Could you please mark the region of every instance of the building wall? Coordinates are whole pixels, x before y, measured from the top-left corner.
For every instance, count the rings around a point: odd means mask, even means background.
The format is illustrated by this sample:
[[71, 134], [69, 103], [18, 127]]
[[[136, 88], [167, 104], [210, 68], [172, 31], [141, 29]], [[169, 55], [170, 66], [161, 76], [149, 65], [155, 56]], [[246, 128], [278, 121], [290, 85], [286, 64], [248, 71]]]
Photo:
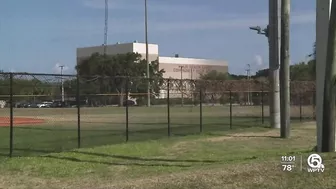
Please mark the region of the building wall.
[[[108, 45], [106, 49], [108, 55], [132, 53], [132, 52], [141, 54], [143, 59], [147, 58], [146, 57], [146, 45], [142, 43], [124, 43], [126, 44], [122, 44]], [[104, 52], [104, 46], [92, 46], [94, 47], [89, 47], [77, 48], [77, 53], [76, 51], [77, 57], [77, 63], [84, 59], [89, 57], [94, 53], [98, 53], [103, 54]], [[153, 61], [157, 59], [158, 57], [158, 45], [154, 44], [148, 44], [149, 60], [149, 61]]]
[[[192, 58], [170, 57], [159, 57], [159, 52], [158, 45], [154, 44], [148, 44], [149, 62], [159, 59], [159, 68], [165, 70], [163, 77], [166, 78], [181, 79], [181, 72], [182, 74], [182, 79], [199, 79], [200, 75], [208, 72], [214, 70], [225, 73], [229, 72], [228, 71], [228, 65], [226, 61], [217, 60], [199, 59]], [[128, 43], [124, 44], [119, 44], [111, 45], [107, 46], [107, 54], [110, 55], [130, 53], [132, 52], [141, 54], [142, 58], [145, 59], [146, 57], [146, 44], [142, 43]], [[77, 48], [77, 63], [86, 58], [90, 57], [94, 53], [104, 53], [104, 46], [97, 46], [93, 47]], [[190, 86], [185, 86], [182, 91], [171, 91], [171, 98], [180, 98], [182, 93], [184, 94], [183, 98], [191, 98], [191, 93]], [[161, 93], [159, 98], [167, 98], [167, 90], [161, 90], [160, 93]]]
[[[202, 73], [203, 74], [204, 74], [210, 71], [215, 70], [220, 72], [227, 73], [228, 71], [228, 66], [226, 61], [212, 60], [201, 59], [173, 57], [159, 57], [160, 69], [165, 69], [164, 78], [182, 79], [194, 79], [198, 79]], [[182, 66], [182, 70], [181, 69]], [[181, 74], [182, 71], [182, 75]]]

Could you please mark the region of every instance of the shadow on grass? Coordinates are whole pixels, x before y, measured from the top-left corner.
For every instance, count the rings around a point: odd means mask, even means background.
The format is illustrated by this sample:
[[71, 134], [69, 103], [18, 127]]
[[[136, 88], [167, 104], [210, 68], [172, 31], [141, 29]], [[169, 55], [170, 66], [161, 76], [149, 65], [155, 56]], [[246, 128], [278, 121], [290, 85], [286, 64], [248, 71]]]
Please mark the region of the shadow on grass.
[[[61, 129], [56, 126], [51, 126], [47, 128], [33, 126], [31, 127], [16, 127], [13, 129], [31, 130], [52, 131], [78, 131], [78, 129], [76, 128], [63, 128]], [[80, 130], [85, 131], [95, 132], [108, 131], [117, 131], [117, 132], [125, 128], [126, 128], [126, 124], [118, 123], [119, 129], [113, 128], [113, 126], [110, 127], [104, 126], [104, 129], [85, 129], [83, 128]], [[165, 122], [158, 122], [156, 123], [129, 123], [129, 126], [135, 125], [144, 126], [160, 126], [163, 127], [159, 129], [167, 129], [169, 125]], [[261, 121], [257, 120], [239, 120], [241, 121], [237, 121], [233, 122], [232, 126], [235, 127], [246, 127], [246, 126], [251, 124], [251, 122], [255, 123], [259, 123], [262, 124]], [[187, 127], [191, 128], [191, 126], [194, 126], [194, 128], [198, 128], [199, 127], [199, 123], [176, 123], [172, 122], [171, 124], [171, 128], [180, 128]], [[222, 126], [230, 126], [230, 123], [226, 122], [222, 122], [218, 123], [203, 123], [203, 127], [206, 128], [206, 127], [210, 128]], [[145, 131], [147, 131], [145, 129], [143, 130], [137, 130], [138, 132]], [[104, 124], [108, 125], [108, 123], [104, 122]], [[93, 122], [98, 124], [100, 123], [98, 122]], [[151, 129], [154, 130], [156, 129]]]
[[191, 165], [173, 164], [156, 163], [144, 164], [146, 163], [141, 163], [127, 162], [129, 163], [123, 162], [124, 163], [116, 162], [108, 162], [102, 161], [86, 160], [82, 160], [77, 158], [71, 157], [61, 157], [49, 155], [45, 156], [43, 156], [43, 157], [55, 159], [61, 160], [65, 160], [74, 162], [85, 163], [91, 163], [108, 165], [119, 166], [136, 166], [155, 167], [155, 166], [162, 167], [191, 167]]
[[118, 155], [114, 155], [99, 153], [90, 152], [76, 151], [72, 151], [75, 153], [83, 154], [88, 155], [104, 157], [108, 157], [121, 159], [130, 160], [147, 161], [156, 161], [173, 162], [182, 162], [187, 163], [185, 162], [192, 163], [216, 163], [219, 161], [209, 160], [190, 160], [192, 159], [186, 160], [171, 159], [159, 158], [147, 158], [130, 156]]
[[[68, 128], [61, 129], [57, 126], [53, 126], [48, 128], [42, 128], [37, 126], [35, 127], [15, 127], [14, 148], [15, 156], [34, 156], [49, 153], [66, 151], [76, 149], [78, 140], [77, 129], [66, 129]], [[85, 148], [88, 147], [94, 147], [104, 145], [109, 145], [125, 143], [126, 139], [126, 133], [124, 128], [120, 127], [120, 129], [113, 128], [113, 124], [109, 125], [96, 126], [99, 128], [97, 129], [85, 129], [81, 130], [81, 147]], [[157, 139], [168, 138], [168, 130], [167, 123], [163, 122], [158, 123], [151, 123], [151, 126], [146, 123], [130, 123], [138, 126], [130, 127], [129, 134], [129, 142], [138, 141], [159, 140]], [[259, 127], [262, 125], [256, 126], [251, 126], [251, 118], [245, 118], [234, 121], [232, 129], [228, 126], [227, 120], [221, 118], [216, 120], [206, 119], [204, 120], [203, 129], [203, 133], [214, 132], [220, 132], [233, 131], [237, 129], [243, 129], [253, 127]], [[177, 124], [171, 123], [171, 137], [180, 137], [200, 134], [199, 129], [199, 123], [175, 123]], [[3, 152], [10, 151], [7, 147]]]
[[[47, 158], [70, 161], [74, 162], [83, 163], [91, 163], [108, 165], [117, 166], [134, 166], [155, 167], [175, 167], [186, 168], [191, 167], [194, 165], [178, 164], [174, 164], [175, 163], [216, 163], [216, 161], [210, 161], [192, 160], [184, 160], [162, 159], [157, 159], [134, 157], [115, 155], [98, 154], [94, 153], [88, 153], [88, 155], [94, 155], [110, 157], [122, 159], [129, 161], [129, 160], [138, 161], [145, 161], [144, 163], [128, 162], [110, 162], [104, 161], [86, 160], [82, 160], [78, 158], [70, 157], [64, 157], [48, 155], [41, 157]], [[238, 161], [245, 161], [257, 159], [258, 158], [254, 156], [252, 157], [247, 157], [240, 160]], [[156, 161], [167, 162], [165, 163], [154, 163], [150, 161]], [[232, 159], [225, 162], [236, 161], [237, 161], [237, 159]], [[170, 163], [174, 163], [172, 164], [168, 164]]]
[[240, 138], [277, 138], [278, 139], [282, 137], [279, 136], [257, 136], [247, 135], [241, 136], [229, 135], [225, 135], [229, 137]]

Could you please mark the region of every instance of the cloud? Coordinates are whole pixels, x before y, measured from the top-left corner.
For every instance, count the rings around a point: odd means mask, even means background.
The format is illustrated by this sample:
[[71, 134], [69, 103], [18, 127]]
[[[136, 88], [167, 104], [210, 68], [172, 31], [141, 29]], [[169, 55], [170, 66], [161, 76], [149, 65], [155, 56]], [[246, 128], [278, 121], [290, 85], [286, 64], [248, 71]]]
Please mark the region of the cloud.
[[63, 75], [66, 71], [70, 70], [68, 69], [70, 68], [62, 64], [58, 63], [57, 62], [53, 68], [53, 72], [59, 74], [61, 74], [62, 70], [61, 66], [65, 66], [63, 68]]
[[[185, 19], [181, 18], [175, 20], [172, 16], [172, 19], [168, 21], [160, 21], [159, 17], [154, 21], [149, 20], [149, 32], [177, 32], [197, 30], [202, 31], [220, 30], [247, 29], [249, 26], [254, 25], [266, 26], [268, 21], [267, 13], [261, 13], [259, 14], [250, 14], [234, 15], [232, 14], [222, 15], [221, 18], [197, 19]], [[119, 27], [110, 27], [109, 34], [118, 33], [134, 33], [143, 32], [143, 19], [138, 17], [133, 19], [131, 18], [127, 18], [109, 19], [109, 26], [117, 26]], [[68, 34], [81, 35], [99, 35], [103, 33], [103, 25], [98, 22], [92, 22], [89, 24], [85, 24], [85, 21], [81, 20], [77, 24], [73, 23], [66, 24], [64, 23], [62, 27], [64, 32]], [[292, 13], [291, 23], [292, 25], [305, 24], [313, 24], [315, 21], [315, 13], [309, 12], [301, 13], [297, 12]]]
[[258, 66], [264, 65], [263, 64], [263, 59], [261, 55], [255, 55], [254, 60], [255, 64]]
[[[224, 13], [215, 11], [205, 4], [198, 4], [196, 3], [192, 6], [182, 2], [176, 3], [171, 3], [163, 1], [151, 1], [148, 5], [149, 17], [149, 32], [178, 32], [194, 30], [203, 30], [201, 31], [211, 30], [245, 29], [252, 25], [266, 26], [268, 22], [268, 12], [250, 13], [251, 14], [241, 13]], [[109, 25], [119, 27], [113, 27], [108, 33], [118, 33], [131, 32], [135, 33], [143, 31], [143, 24], [144, 20], [143, 15], [144, 8], [143, 1], [133, 0], [109, 0], [109, 9], [116, 11], [116, 10], [120, 10], [134, 13], [132, 14], [118, 14], [118, 18], [112, 17], [109, 20]], [[306, 24], [312, 24], [315, 22], [316, 16], [315, 10], [301, 11], [291, 11], [291, 25]], [[93, 9], [104, 9], [104, 0], [86, 0], [82, 2], [83, 6]], [[82, 25], [73, 30], [80, 30], [82, 26], [87, 30], [93, 31], [96, 33], [101, 33], [102, 25], [96, 25], [91, 23], [90, 25]], [[79, 24], [75, 24], [71, 27], [75, 27]]]
[[[265, 13], [261, 13], [259, 14], [255, 14], [247, 15], [249, 14], [231, 15], [225, 15], [220, 19], [202, 20], [184, 21], [165, 23], [158, 23], [152, 24], [156, 29], [161, 31], [186, 30], [204, 30], [227, 29], [236, 29], [247, 28], [252, 25], [257, 25], [266, 26], [268, 22], [268, 15]], [[307, 24], [314, 23], [316, 19], [315, 18], [315, 12], [293, 12], [291, 18], [291, 25], [303, 24]]]

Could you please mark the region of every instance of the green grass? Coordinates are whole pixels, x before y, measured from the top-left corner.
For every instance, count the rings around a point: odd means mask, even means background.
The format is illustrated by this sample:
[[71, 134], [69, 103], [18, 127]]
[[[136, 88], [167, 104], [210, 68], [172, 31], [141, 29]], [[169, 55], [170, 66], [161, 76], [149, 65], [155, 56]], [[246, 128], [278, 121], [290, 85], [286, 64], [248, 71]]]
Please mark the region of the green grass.
[[[41, 125], [29, 126], [15, 126], [13, 135], [14, 147], [13, 156], [28, 156], [39, 155], [47, 153], [58, 152], [74, 149], [78, 147], [78, 139], [77, 108], [67, 108], [65, 109], [14, 109], [14, 116], [27, 117], [34, 117], [43, 119], [47, 122]], [[226, 131], [251, 127], [268, 126], [267, 116], [263, 126], [261, 123], [261, 107], [242, 107], [238, 106], [233, 108], [232, 128], [230, 128], [229, 107], [225, 106], [217, 107], [203, 107], [202, 116], [202, 125], [200, 125], [200, 112], [199, 107], [186, 107], [174, 106], [170, 108], [170, 131], [171, 137], [177, 137], [189, 135], [199, 134], [201, 129], [205, 133], [216, 131]], [[111, 107], [102, 107], [100, 108], [81, 108], [81, 116], [80, 143], [81, 147], [91, 147], [109, 144], [125, 143], [126, 139], [126, 119], [125, 108]], [[128, 121], [128, 140], [129, 142], [168, 138], [168, 116], [166, 107], [130, 107]], [[0, 127], [0, 156], [7, 156], [9, 153], [9, 127]], [[0, 109], [0, 116], [8, 117], [9, 113], [9, 109]], [[265, 107], [265, 116], [269, 113]]]
[[[316, 142], [314, 124], [293, 124], [291, 139], [279, 139], [279, 130], [275, 130], [259, 127], [240, 128], [233, 131], [209, 132], [205, 134], [137, 142], [133, 142], [81, 149], [60, 153], [52, 153], [37, 157], [8, 158], [0, 160], [0, 188], [14, 189], [19, 188], [55, 188], [95, 188], [99, 189], [108, 188], [129, 189], [133, 188], [142, 189], [183, 189], [187, 188], [206, 189], [255, 189], [259, 188], [276, 189], [297, 189], [312, 188], [327, 189], [336, 188], [335, 174], [336, 176], [335, 154], [322, 154], [326, 170], [322, 173], [309, 173], [305, 170], [306, 166], [306, 159]], [[295, 155], [297, 160], [295, 170], [291, 172], [283, 172], [280, 161], [282, 155]], [[303, 170], [300, 169], [300, 161], [303, 156]]]

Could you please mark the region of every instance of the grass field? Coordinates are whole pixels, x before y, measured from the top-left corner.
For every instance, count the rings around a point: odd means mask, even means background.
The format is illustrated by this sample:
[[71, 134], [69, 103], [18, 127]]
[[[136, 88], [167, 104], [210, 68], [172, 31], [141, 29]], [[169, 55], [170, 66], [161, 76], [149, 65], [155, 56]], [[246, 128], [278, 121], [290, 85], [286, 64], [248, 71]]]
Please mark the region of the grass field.
[[[54, 109], [21, 109], [14, 109], [14, 117], [29, 117], [43, 119], [47, 122], [37, 125], [15, 126], [14, 128], [13, 143], [14, 147], [13, 156], [28, 156], [70, 150], [78, 147], [78, 117], [76, 108]], [[81, 147], [90, 147], [111, 144], [122, 143], [126, 141], [126, 119], [125, 108], [113, 107], [103, 107], [99, 108], [81, 108], [80, 121], [80, 139]], [[168, 134], [168, 119], [166, 107], [129, 107], [129, 121], [128, 136], [129, 141], [139, 141], [163, 138], [167, 138]], [[180, 136], [191, 135], [200, 133], [200, 112], [199, 107], [184, 107], [176, 106], [170, 108], [170, 125], [171, 136]], [[202, 128], [204, 133], [215, 131], [225, 131], [230, 130], [230, 114], [229, 107], [225, 106], [218, 107], [204, 106], [202, 112]], [[263, 126], [261, 123], [261, 107], [245, 107], [239, 106], [233, 107], [232, 130], [251, 127], [268, 126], [268, 110], [266, 106], [264, 109], [265, 121]], [[0, 155], [7, 156], [9, 152], [9, 127], [0, 127]], [[313, 114], [311, 112], [311, 107], [303, 107], [303, 117], [308, 117]], [[9, 109], [0, 109], [0, 117], [9, 117]], [[292, 113], [293, 117], [299, 117], [299, 108], [292, 108]]]
[[[336, 174], [335, 153], [322, 155], [325, 168], [325, 173], [307, 173], [306, 168], [306, 160], [316, 142], [314, 137], [316, 133], [314, 123], [303, 123], [299, 124], [292, 124], [291, 139], [279, 139], [279, 130], [260, 127], [241, 128], [233, 131], [210, 132], [205, 134], [156, 140], [109, 145], [92, 148], [88, 148], [59, 153], [52, 153], [37, 157], [3, 158], [0, 162], [0, 188], [13, 189], [25, 188], [30, 189], [42, 189], [46, 188], [55, 189], [65, 188], [78, 189], [177, 189], [261, 189], [331, 189], [336, 187]], [[292, 172], [284, 172], [280, 163], [282, 155], [289, 155], [296, 156], [296, 166]], [[301, 156], [303, 160], [301, 168]]]

